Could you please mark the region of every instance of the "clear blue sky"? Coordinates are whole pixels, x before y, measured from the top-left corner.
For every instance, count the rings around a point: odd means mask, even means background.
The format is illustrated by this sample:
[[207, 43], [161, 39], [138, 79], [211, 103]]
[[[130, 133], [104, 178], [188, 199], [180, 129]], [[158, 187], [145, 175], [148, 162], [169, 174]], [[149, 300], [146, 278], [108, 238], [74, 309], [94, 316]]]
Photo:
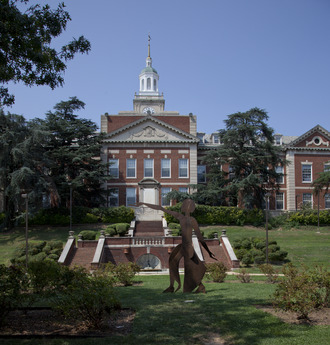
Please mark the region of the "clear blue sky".
[[[24, 115], [28, 119], [42, 117], [58, 102], [76, 96], [87, 104], [84, 110], [78, 113], [79, 117], [91, 119], [100, 126], [100, 115], [106, 113], [115, 114], [122, 110], [132, 110], [134, 93], [139, 89], [138, 75], [144, 67], [147, 54], [147, 35], [151, 34], [151, 53], [154, 68], [160, 73], [159, 90], [164, 93], [166, 110], [178, 111], [182, 114], [196, 113], [198, 121], [198, 131], [210, 133], [224, 127], [223, 121], [228, 115], [239, 111], [243, 112], [253, 107], [260, 107], [268, 112], [270, 126], [278, 133], [286, 135], [300, 135], [319, 124], [330, 131], [330, 0], [318, 0], [150, 0], [66, 0], [66, 6], [72, 18], [66, 31], [56, 43], [60, 44], [83, 35], [91, 41], [92, 49], [88, 55], [77, 56], [69, 65], [65, 77], [65, 86], [52, 91], [49, 87], [26, 87], [22, 85], [10, 85], [10, 90], [16, 94], [16, 104], [11, 108], [5, 108], [11, 112]], [[38, 1], [53, 4], [59, 1]]]

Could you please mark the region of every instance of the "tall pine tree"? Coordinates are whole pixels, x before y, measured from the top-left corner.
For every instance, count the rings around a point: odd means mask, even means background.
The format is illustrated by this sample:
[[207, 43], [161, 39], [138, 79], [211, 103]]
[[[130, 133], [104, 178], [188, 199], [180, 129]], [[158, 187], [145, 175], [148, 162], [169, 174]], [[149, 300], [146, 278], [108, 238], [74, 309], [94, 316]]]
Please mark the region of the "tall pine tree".
[[48, 175], [47, 170], [47, 161], [46, 152], [44, 146], [47, 134], [38, 128], [35, 128], [26, 121], [23, 116], [8, 113], [7, 115], [0, 109], [0, 190], [2, 194], [3, 202], [3, 207], [6, 217], [5, 226], [9, 227], [13, 226], [16, 214], [22, 201], [21, 197], [22, 193], [27, 194], [29, 201], [34, 207], [38, 207], [42, 201], [42, 196], [54, 187], [52, 181]]
[[55, 105], [54, 112], [47, 112], [45, 120], [38, 120], [34, 122], [41, 128], [49, 133], [47, 144], [47, 156], [52, 163], [49, 167], [49, 173], [56, 186], [60, 198], [57, 206], [69, 206], [69, 199], [70, 183], [73, 190], [73, 197], [74, 205], [80, 205], [92, 207], [99, 206], [104, 203], [102, 184], [105, 181], [107, 173], [107, 165], [101, 162], [100, 157], [102, 134], [97, 133], [97, 125], [92, 121], [85, 119], [79, 119], [75, 112], [80, 109], [84, 108], [85, 104], [75, 97], [71, 97], [68, 101], [62, 101]]
[[239, 112], [231, 115], [225, 120], [226, 128], [219, 131], [219, 136], [221, 144], [218, 149], [209, 152], [205, 159], [205, 161], [210, 168], [208, 176], [209, 182], [204, 194], [213, 200], [213, 203], [220, 204], [226, 203], [232, 205], [240, 205], [246, 207], [256, 207], [261, 208], [266, 191], [275, 190], [277, 186], [276, 179], [282, 176], [276, 172], [276, 166], [286, 164], [285, 159], [282, 157], [280, 149], [274, 145], [274, 136], [273, 129], [267, 125], [268, 116], [266, 112], [258, 108], [253, 108], [248, 111], [243, 113]]

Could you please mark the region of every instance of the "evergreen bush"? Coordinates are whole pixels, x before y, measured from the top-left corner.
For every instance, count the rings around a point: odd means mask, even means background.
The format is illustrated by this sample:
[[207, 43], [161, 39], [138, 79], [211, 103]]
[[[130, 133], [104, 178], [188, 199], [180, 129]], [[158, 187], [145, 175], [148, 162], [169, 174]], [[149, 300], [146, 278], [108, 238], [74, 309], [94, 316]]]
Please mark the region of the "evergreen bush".
[[227, 275], [228, 268], [227, 268], [225, 264], [221, 262], [216, 262], [218, 263], [214, 263], [206, 264], [206, 269], [207, 277], [213, 281], [215, 282], [222, 283]]
[[[266, 243], [265, 239], [252, 237], [248, 238], [236, 239], [233, 243], [233, 247], [237, 257], [241, 262], [243, 264], [248, 266], [254, 263], [259, 264], [264, 263], [266, 259]], [[276, 263], [280, 263], [285, 261], [287, 257], [288, 253], [285, 251], [281, 250], [276, 241], [269, 241], [268, 246], [268, 258], [270, 262]]]
[[[214, 206], [200, 205], [198, 204], [192, 214], [199, 224], [208, 224], [212, 225], [216, 224], [231, 225], [243, 225], [247, 224], [258, 225], [262, 224], [264, 220], [264, 216], [262, 210], [254, 209], [242, 209], [235, 207]], [[178, 223], [178, 220], [169, 214], [165, 214], [165, 218], [168, 223]], [[181, 203], [175, 205], [167, 208], [177, 212], [181, 212]]]
[[79, 236], [81, 236], [82, 240], [95, 240], [96, 238], [97, 232], [92, 230], [84, 230], [79, 233]]

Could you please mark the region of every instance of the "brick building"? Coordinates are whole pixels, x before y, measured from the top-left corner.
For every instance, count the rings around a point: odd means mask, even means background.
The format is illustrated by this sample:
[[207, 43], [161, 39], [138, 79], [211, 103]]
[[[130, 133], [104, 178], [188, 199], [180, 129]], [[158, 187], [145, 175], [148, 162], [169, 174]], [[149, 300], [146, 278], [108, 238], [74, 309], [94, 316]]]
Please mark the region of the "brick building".
[[[217, 133], [209, 134], [197, 132], [197, 120], [196, 115], [182, 115], [177, 112], [165, 111], [165, 99], [158, 89], [159, 74], [152, 66], [149, 44], [146, 66], [139, 74], [140, 88], [133, 101], [133, 111], [122, 111], [114, 115], [105, 114], [101, 116], [101, 131], [107, 133], [102, 152], [102, 159], [111, 163], [110, 170], [111, 177], [105, 187], [109, 191], [108, 206], [132, 205], [137, 201], [141, 201], [168, 206], [169, 203], [164, 196], [173, 189], [184, 192], [189, 192], [189, 184], [207, 183], [206, 176], [207, 167], [202, 163], [202, 157], [207, 151], [220, 145]], [[284, 167], [277, 167], [278, 172], [285, 174], [279, 182], [280, 189], [270, 197], [270, 210], [291, 211], [300, 208], [302, 204], [310, 203], [315, 207], [318, 202], [321, 209], [330, 208], [330, 193], [322, 193], [317, 201], [313, 193], [312, 182], [317, 178], [320, 172], [330, 169], [330, 133], [324, 128], [318, 125], [299, 137], [292, 137], [275, 134], [275, 144], [281, 146], [283, 154], [290, 163]]]

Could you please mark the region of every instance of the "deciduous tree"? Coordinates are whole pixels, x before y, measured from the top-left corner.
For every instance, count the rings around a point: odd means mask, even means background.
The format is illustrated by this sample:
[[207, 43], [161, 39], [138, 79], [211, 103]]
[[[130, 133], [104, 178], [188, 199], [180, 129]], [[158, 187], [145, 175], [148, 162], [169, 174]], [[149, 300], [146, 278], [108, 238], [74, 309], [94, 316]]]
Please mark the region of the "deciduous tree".
[[[66, 44], [57, 51], [52, 45], [53, 39], [61, 35], [66, 28], [67, 24], [71, 19], [69, 14], [65, 9], [64, 3], [60, 3], [56, 9], [52, 10], [49, 5], [36, 5], [28, 7], [25, 11], [21, 10], [28, 4], [29, 0], [0, 0], [0, 83], [5, 85], [11, 82], [21, 82], [28, 86], [37, 85], [48, 85], [53, 89], [58, 86], [61, 86], [64, 82], [63, 75], [67, 67], [66, 62], [73, 59], [76, 53], [87, 53], [90, 49], [90, 42], [82, 36]], [[0, 86], [0, 105], [10, 105], [14, 103], [14, 95], [9, 94], [8, 89], [4, 86]]]

